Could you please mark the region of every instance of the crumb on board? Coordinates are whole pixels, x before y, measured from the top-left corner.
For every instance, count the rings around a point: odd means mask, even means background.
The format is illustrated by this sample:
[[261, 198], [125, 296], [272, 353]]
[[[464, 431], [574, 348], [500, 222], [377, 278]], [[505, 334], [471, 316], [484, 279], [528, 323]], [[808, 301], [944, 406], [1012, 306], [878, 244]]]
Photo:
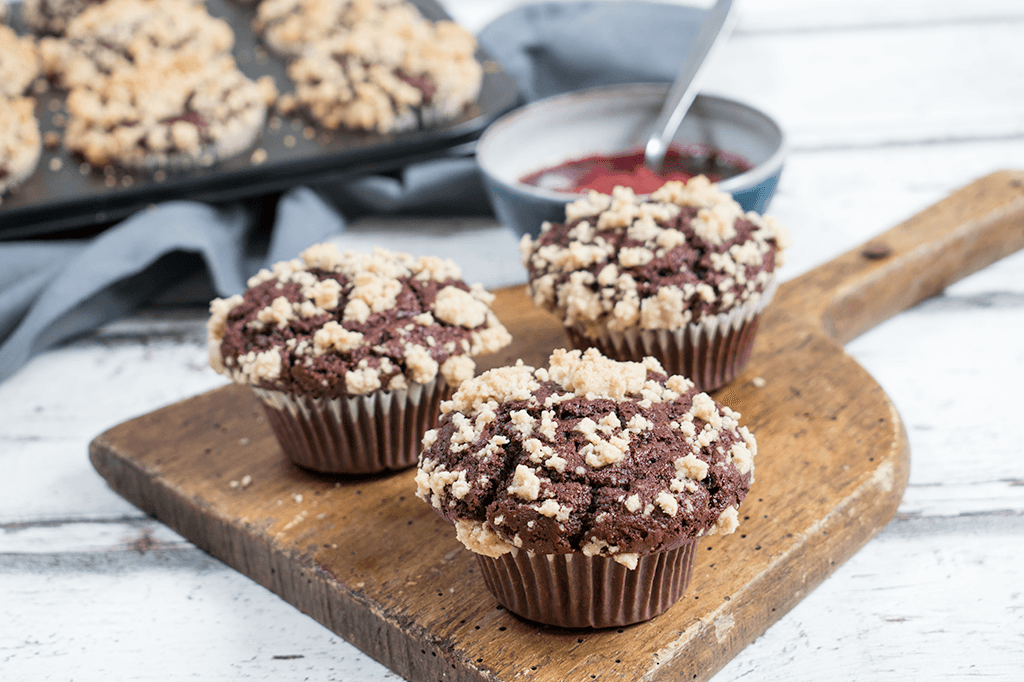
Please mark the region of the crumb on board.
[[308, 510], [302, 510], [290, 521], [284, 526], [280, 532], [285, 532], [290, 530], [301, 523], [305, 521], [309, 514]]
[[757, 376], [752, 379], [752, 384], [757, 388], [762, 388], [766, 386], [767, 382], [763, 377]]

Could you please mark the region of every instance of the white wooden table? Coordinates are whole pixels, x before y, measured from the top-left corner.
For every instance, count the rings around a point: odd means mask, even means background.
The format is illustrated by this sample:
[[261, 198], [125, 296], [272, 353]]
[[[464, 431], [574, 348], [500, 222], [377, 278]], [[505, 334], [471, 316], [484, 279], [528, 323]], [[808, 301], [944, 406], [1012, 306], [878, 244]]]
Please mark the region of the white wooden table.
[[[268, 591], [202, 552], [110, 491], [88, 462], [87, 445], [94, 436], [120, 422], [224, 383], [206, 365], [203, 310], [145, 311], [34, 359], [0, 389], [0, 680], [390, 680], [398, 677]], [[1019, 429], [1024, 408], [1024, 253], [1003, 260], [851, 342], [846, 348], [880, 382], [900, 411], [910, 434], [912, 467], [909, 487], [896, 517], [882, 533], [716, 675], [714, 681], [885, 681], [982, 678], [999, 681], [1024, 680], [1024, 440]], [[1024, 4], [1017, 0], [748, 0], [740, 5], [740, 24], [708, 78], [705, 90], [752, 102], [775, 115], [789, 134], [791, 154], [771, 211], [791, 228], [795, 243], [783, 275], [790, 279], [887, 229], [977, 177], [1002, 168], [1024, 168]], [[455, 257], [468, 277], [494, 287], [524, 281], [512, 234], [489, 220], [367, 221], [352, 226], [340, 240], [355, 249], [377, 245]], [[449, 12], [475, 30], [516, 2], [448, 1]]]

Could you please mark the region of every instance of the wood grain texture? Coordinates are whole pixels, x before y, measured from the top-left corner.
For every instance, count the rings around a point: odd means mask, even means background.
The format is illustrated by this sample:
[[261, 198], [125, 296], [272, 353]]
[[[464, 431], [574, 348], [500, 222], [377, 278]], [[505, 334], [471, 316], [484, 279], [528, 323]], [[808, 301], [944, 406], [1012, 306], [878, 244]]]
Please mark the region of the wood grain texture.
[[[269, 589], [410, 680], [472, 680], [707, 679], [874, 536], [894, 515], [908, 477], [909, 453], [902, 421], [880, 386], [844, 352], [839, 344], [985, 264], [1024, 246], [1024, 173], [1007, 172], [988, 176], [871, 242], [886, 248], [857, 249], [783, 286], [765, 318], [749, 368], [715, 397], [739, 411], [758, 439], [757, 480], [741, 511], [744, 520], [735, 535], [701, 540], [691, 588], [672, 609], [650, 622], [617, 630], [591, 632], [563, 631], [531, 625], [497, 608], [482, 584], [473, 556], [454, 539], [454, 532], [413, 495], [412, 473], [356, 480], [312, 477], [285, 462], [263, 418], [260, 406], [247, 389], [229, 385], [114, 427], [90, 445], [92, 463], [115, 491], [201, 547]], [[557, 321], [533, 307], [519, 287], [499, 291], [495, 308], [516, 339], [515, 346], [487, 360], [489, 366], [511, 362], [544, 363], [550, 350], [566, 343]], [[248, 474], [252, 485], [231, 487]]]

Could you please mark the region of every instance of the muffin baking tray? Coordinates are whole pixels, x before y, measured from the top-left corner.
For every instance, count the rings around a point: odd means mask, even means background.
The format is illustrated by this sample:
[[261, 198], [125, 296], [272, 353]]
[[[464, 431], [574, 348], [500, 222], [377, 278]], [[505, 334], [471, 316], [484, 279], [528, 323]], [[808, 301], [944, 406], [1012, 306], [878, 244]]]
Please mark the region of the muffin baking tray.
[[[209, 167], [152, 173], [92, 168], [60, 147], [45, 147], [38, 167], [32, 177], [6, 195], [0, 203], [0, 240], [51, 234], [113, 222], [149, 205], [166, 200], [187, 199], [215, 202], [242, 199], [278, 192], [297, 185], [341, 179], [367, 173], [394, 170], [412, 162], [447, 155], [462, 144], [476, 139], [488, 124], [520, 102], [515, 80], [482, 49], [477, 56], [486, 67], [481, 92], [476, 103], [457, 119], [425, 129], [394, 134], [320, 131], [298, 116], [282, 117], [272, 113], [256, 145], [242, 154]], [[291, 91], [283, 61], [270, 53], [251, 32], [252, 9], [230, 0], [208, 0], [208, 12], [227, 21], [235, 31], [234, 55], [241, 70], [252, 78], [271, 74], [281, 92]], [[42, 134], [60, 132], [65, 121], [62, 92], [53, 89], [37, 96], [37, 114]], [[435, 20], [449, 18], [443, 8], [433, 0], [412, 0], [426, 17]], [[20, 31], [19, 4], [13, 4], [11, 25]]]

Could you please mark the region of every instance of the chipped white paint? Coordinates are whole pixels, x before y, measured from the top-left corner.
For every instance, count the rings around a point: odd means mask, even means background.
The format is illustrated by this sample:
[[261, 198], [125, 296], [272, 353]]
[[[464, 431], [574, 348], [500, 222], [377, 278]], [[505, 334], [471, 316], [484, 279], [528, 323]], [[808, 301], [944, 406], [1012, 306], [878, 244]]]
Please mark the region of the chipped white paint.
[[720, 644], [725, 642], [728, 635], [735, 627], [735, 620], [731, 613], [717, 618], [714, 622], [714, 628], [716, 639]]
[[[87, 461], [90, 438], [119, 422], [225, 383], [206, 364], [204, 313], [193, 310], [142, 314], [111, 325], [99, 334], [44, 354], [0, 386], [0, 671], [4, 680], [279, 680], [283, 679], [398, 680], [396, 676], [266, 590], [207, 556], [111, 492]], [[837, 682], [983, 678], [997, 682], [1016, 682], [1024, 669], [1024, 600], [1019, 567], [1024, 564], [1024, 459], [1014, 415], [1024, 413], [1024, 314], [1024, 253], [1007, 258], [847, 344], [847, 351], [877, 379], [900, 413], [912, 447], [910, 482], [897, 516], [879, 535], [715, 676], [713, 682]], [[871, 238], [972, 180], [998, 169], [1024, 167], [1024, 91], [1024, 52], [1019, 49], [1024, 23], [1020, 0], [833, 0], [748, 0], [740, 5], [740, 26], [708, 74], [706, 90], [756, 103], [779, 117], [793, 146], [771, 211], [794, 233], [783, 277], [789, 279]], [[486, 220], [385, 219], [353, 225], [339, 241], [363, 250], [375, 245], [455, 258], [468, 280], [506, 286], [522, 276], [514, 235]], [[477, 28], [519, 0], [448, 0], [455, 15]], [[684, 642], [706, 627], [726, 628], [714, 618], [679, 634]], [[651, 665], [673, 658], [671, 647], [656, 653]], [[884, 472], [865, 485], [891, 485]]]
[[684, 630], [668, 645], [658, 650], [652, 654], [652, 667], [648, 672], [647, 677], [649, 678], [654, 675], [657, 667], [665, 663], [674, 659], [684, 647], [688, 643], [698, 636], [705, 626], [704, 622], [698, 620], [693, 623]]

